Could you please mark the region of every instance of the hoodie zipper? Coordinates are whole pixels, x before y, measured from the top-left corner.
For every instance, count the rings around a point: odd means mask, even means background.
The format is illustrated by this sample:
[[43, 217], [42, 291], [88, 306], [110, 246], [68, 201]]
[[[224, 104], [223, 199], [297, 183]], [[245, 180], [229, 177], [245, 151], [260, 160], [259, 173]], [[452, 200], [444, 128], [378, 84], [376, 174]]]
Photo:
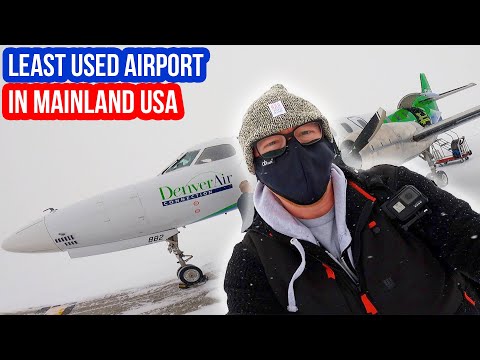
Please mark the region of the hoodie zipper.
[[[366, 299], [370, 305], [372, 306], [376, 314], [377, 312], [373, 304], [369, 293], [366, 289], [364, 280], [362, 276], [361, 271], [357, 270], [359, 264], [355, 270], [358, 274], [356, 275], [352, 272], [353, 264], [351, 268], [348, 264], [349, 260], [348, 263], [345, 258], [346, 253], [348, 246], [341, 255], [341, 259], [344, 265], [344, 266], [331, 254], [326, 250], [325, 251], [329, 256], [333, 260], [341, 267], [348, 276], [353, 284], [354, 284], [359, 296], [359, 300], [367, 312], [368, 314], [369, 310], [365, 302]], [[356, 240], [356, 242], [361, 235], [361, 231], [366, 224], [369, 215], [370, 215], [374, 205], [374, 201], [371, 200], [365, 204], [360, 216], [359, 220], [357, 221], [355, 234], [352, 239], [352, 242]]]
[[378, 312], [371, 300], [371, 298], [367, 291], [364, 290], [364, 286], [362, 286], [362, 281], [360, 276], [357, 278], [349, 268], [343, 256], [342, 260], [345, 264], [346, 268], [336, 259], [327, 251], [325, 250], [327, 254], [340, 268], [339, 270], [337, 266], [333, 266], [333, 268], [348, 275], [346, 283], [347, 283], [357, 296], [356, 301], [359, 305], [360, 308], [364, 310], [366, 314], [377, 314]]
[[333, 261], [335, 261], [348, 276], [351, 281], [355, 284], [356, 288], [359, 289], [359, 283], [357, 277], [349, 268], [347, 264], [346, 264], [343, 255], [341, 258], [342, 262], [341, 262], [337, 259], [329, 252], [326, 249], [325, 252]]
[[[356, 275], [349, 269], [347, 265], [341, 264], [345, 262], [342, 258], [342, 262], [341, 262], [332, 255], [329, 251], [324, 248], [323, 249], [324, 253], [328, 255], [328, 257], [332, 259], [334, 263], [334, 264], [329, 263], [334, 270], [339, 271], [347, 275], [348, 283], [355, 286], [355, 288], [359, 293], [361, 289], [360, 284]], [[306, 256], [307, 255], [317, 261], [321, 262], [321, 263], [325, 261], [310, 253], [306, 252]]]
[[[352, 277], [345, 269], [338, 260], [333, 257], [328, 251], [324, 250], [327, 255], [333, 260], [333, 263], [330, 262], [329, 266], [335, 271], [337, 271], [337, 274], [345, 279], [342, 282], [345, 286], [351, 290], [355, 295], [354, 297], [360, 309], [362, 309], [367, 315], [371, 309], [367, 309], [364, 300], [365, 295], [366, 297], [366, 292], [362, 290], [362, 286], [358, 280], [356, 280], [356, 277]], [[313, 255], [306, 253], [311, 257], [317, 261], [322, 262], [325, 261]]]

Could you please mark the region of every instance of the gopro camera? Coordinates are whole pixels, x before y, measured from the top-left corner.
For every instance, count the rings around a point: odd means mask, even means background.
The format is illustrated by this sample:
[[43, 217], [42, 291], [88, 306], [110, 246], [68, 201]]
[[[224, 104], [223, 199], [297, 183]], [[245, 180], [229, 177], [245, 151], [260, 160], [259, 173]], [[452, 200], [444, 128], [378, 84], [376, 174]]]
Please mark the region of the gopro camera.
[[[412, 185], [405, 185], [388, 201], [381, 206], [381, 207], [390, 218], [395, 218], [403, 222], [404, 222], [415, 216], [415, 221], [429, 211], [429, 209], [423, 209], [428, 202], [428, 198], [421, 193], [417, 188]], [[408, 226], [414, 223], [413, 222], [409, 222]]]

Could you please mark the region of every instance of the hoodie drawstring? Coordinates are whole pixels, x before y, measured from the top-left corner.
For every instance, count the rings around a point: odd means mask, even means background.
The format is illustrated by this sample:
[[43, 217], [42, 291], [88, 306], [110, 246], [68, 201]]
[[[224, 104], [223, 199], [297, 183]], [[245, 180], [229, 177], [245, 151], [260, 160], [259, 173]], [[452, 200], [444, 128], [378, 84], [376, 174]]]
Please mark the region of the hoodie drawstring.
[[288, 303], [287, 310], [290, 312], [298, 312], [298, 307], [296, 306], [296, 302], [295, 298], [294, 289], [293, 290], [295, 280], [302, 274], [305, 268], [306, 261], [305, 258], [305, 252], [303, 247], [299, 241], [295, 237], [290, 240], [290, 244], [294, 245], [301, 255], [302, 260], [301, 263], [293, 275], [290, 281], [288, 289]]

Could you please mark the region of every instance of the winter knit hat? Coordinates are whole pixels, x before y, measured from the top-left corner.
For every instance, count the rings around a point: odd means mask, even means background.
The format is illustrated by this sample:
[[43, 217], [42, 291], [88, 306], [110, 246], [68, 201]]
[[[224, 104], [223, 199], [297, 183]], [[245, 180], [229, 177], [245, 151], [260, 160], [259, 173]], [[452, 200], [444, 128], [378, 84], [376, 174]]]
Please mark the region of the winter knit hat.
[[244, 116], [238, 139], [243, 151], [245, 159], [248, 169], [251, 174], [255, 174], [253, 160], [253, 146], [255, 142], [265, 137], [276, 133], [281, 130], [292, 127], [295, 127], [314, 120], [319, 120], [321, 124], [324, 136], [331, 142], [333, 142], [333, 137], [327, 120], [317, 108], [310, 102], [291, 93], [281, 84], [276, 84], [251, 104]]

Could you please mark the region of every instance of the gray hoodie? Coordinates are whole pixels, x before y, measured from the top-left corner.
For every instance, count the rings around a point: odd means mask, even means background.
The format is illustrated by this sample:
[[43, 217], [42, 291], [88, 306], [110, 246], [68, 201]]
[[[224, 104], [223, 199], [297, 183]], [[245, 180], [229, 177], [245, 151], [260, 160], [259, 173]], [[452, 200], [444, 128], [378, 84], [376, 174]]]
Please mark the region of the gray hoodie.
[[[278, 232], [291, 237], [291, 242], [297, 249], [302, 257], [302, 261], [297, 270], [290, 281], [288, 294], [289, 302], [288, 311], [295, 312], [298, 310], [296, 306], [294, 293], [293, 289], [294, 281], [302, 274], [305, 267], [305, 253], [303, 247], [298, 239], [304, 240], [331, 250], [332, 252], [326, 250], [326, 253], [344, 269], [354, 282], [357, 282], [357, 276], [350, 270], [341, 256], [344, 250], [348, 248], [347, 252], [351, 263], [354, 264], [350, 244], [352, 240], [351, 235], [346, 224], [346, 197], [347, 181], [341, 169], [332, 163], [331, 175], [335, 200], [334, 209], [334, 221], [335, 231], [331, 231], [331, 236], [323, 236], [315, 231], [317, 238], [312, 231], [303, 222], [312, 224], [294, 217], [286, 210], [276, 196], [263, 184], [259, 182], [257, 183], [254, 195], [254, 206], [259, 214], [265, 222]], [[312, 221], [320, 224], [328, 222], [328, 217], [332, 217], [332, 213], [327, 213], [324, 216]]]

